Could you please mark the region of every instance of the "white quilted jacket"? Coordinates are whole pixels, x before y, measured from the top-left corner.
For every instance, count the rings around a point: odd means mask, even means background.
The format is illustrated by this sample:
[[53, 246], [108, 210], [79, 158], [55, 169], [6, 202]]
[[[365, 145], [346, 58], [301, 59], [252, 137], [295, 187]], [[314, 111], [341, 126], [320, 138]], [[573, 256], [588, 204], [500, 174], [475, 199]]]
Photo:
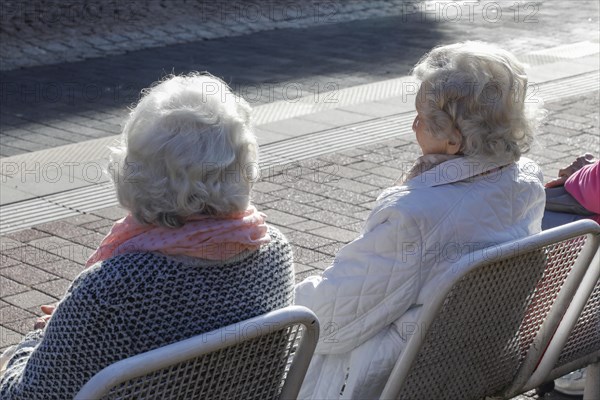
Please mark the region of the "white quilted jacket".
[[321, 325], [321, 337], [300, 394], [302, 399], [369, 399], [378, 397], [419, 316], [421, 307], [434, 293], [446, 274], [456, 273], [461, 259], [467, 254], [500, 243], [540, 232], [545, 199], [541, 173], [538, 166], [530, 160], [523, 158], [498, 170], [497, 165], [468, 158], [459, 158], [445, 162], [400, 186], [388, 188], [380, 196], [359, 237], [340, 250], [333, 264], [320, 276], [311, 276], [296, 286], [296, 303], [310, 308], [318, 315]]

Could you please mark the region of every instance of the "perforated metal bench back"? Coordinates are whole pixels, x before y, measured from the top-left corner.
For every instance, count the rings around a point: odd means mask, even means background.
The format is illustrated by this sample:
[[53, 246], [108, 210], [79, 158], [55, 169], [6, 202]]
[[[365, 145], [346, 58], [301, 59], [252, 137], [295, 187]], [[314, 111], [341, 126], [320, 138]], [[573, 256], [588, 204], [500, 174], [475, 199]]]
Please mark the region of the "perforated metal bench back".
[[284, 382], [286, 366], [290, 361], [300, 326], [296, 325], [279, 331], [195, 358], [123, 383], [112, 389], [103, 399], [224, 399], [255, 400], [278, 399]]
[[523, 254], [481, 266], [468, 273], [453, 286], [427, 334], [422, 347], [412, 365], [399, 395], [398, 399], [477, 399], [495, 394], [510, 385], [528, 349], [552, 305], [586, 240], [585, 235], [551, 245], [537, 248]]

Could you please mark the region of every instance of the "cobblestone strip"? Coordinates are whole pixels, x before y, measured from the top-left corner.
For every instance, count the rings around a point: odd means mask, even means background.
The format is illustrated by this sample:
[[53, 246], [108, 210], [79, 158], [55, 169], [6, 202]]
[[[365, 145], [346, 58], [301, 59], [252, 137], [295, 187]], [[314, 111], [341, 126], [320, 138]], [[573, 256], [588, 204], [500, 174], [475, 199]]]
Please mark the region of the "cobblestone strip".
[[[253, 199], [255, 204], [268, 215], [269, 221], [283, 231], [293, 245], [297, 280], [321, 272], [329, 266], [339, 248], [355, 238], [369, 212], [378, 193], [396, 180], [400, 172], [407, 169], [418, 154], [418, 148], [413, 141], [399, 139], [331, 154], [263, 171], [260, 181], [255, 185]], [[0, 237], [0, 350], [17, 342], [31, 327], [35, 314], [39, 314], [39, 305], [60, 299], [70, 282], [83, 268], [83, 263], [109, 229], [112, 223], [124, 215], [124, 211], [118, 207], [113, 207], [37, 226]], [[557, 170], [576, 156], [591, 151], [596, 157], [600, 156], [599, 92], [583, 96], [568, 98], [547, 105], [550, 115], [541, 128], [537, 144], [527, 156], [540, 164], [547, 181], [556, 175]], [[539, 398], [534, 393], [515, 398], [522, 400]], [[564, 399], [555, 393], [547, 399]]]
[[[578, 0], [567, 2], [540, 2], [518, 1], [504, 2], [489, 0], [474, 2], [405, 0], [312, 0], [308, 1], [244, 0], [231, 1], [141, 0], [107, 2], [99, 0], [5, 0], [0, 5], [0, 70], [5, 70], [75, 61], [182, 43], [243, 35], [261, 31], [290, 28], [304, 28], [380, 17], [401, 16], [403, 23], [415, 21], [434, 27], [444, 23], [469, 29], [472, 38], [482, 38], [470, 29], [474, 25], [503, 26], [510, 32], [509, 47], [529, 47], [548, 44], [551, 36], [568, 34], [567, 38], [573, 39], [588, 29], [597, 29], [598, 4], [590, 1]], [[514, 30], [529, 27], [536, 29], [558, 15], [560, 24], [552, 24], [550, 33], [526, 39]], [[422, 38], [414, 36], [402, 40], [422, 42]]]
[[354, 0], [348, 1], [334, 0], [290, 1], [282, 2], [270, 0], [236, 1], [208, 1], [160, 0], [116, 2], [70, 0], [22, 1], [3, 1], [0, 36], [1, 70], [69, 62], [143, 49], [217, 38], [239, 36], [260, 31], [290, 28], [301, 28], [378, 17], [398, 15], [408, 10], [403, 0], [380, 0], [374, 1]]

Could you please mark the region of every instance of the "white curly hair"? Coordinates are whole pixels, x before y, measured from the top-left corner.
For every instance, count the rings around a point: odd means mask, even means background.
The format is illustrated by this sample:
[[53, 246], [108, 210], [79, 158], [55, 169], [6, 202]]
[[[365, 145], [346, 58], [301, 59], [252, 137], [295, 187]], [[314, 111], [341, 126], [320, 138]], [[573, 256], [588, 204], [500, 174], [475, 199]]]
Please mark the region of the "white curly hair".
[[210, 215], [221, 216], [246, 210], [250, 202], [250, 192], [254, 180], [252, 172], [258, 167], [258, 146], [251, 126], [250, 107], [245, 100], [232, 92], [225, 82], [209, 74], [196, 72], [181, 76], [169, 76], [142, 92], [142, 97], [130, 114], [125, 124], [119, 145], [112, 149], [111, 163], [115, 170], [113, 175], [118, 201], [141, 223], [173, 227], [182, 226], [188, 217], [196, 215]]
[[517, 161], [521, 154], [527, 152], [532, 144], [537, 126], [544, 114], [539, 103], [525, 101], [528, 81], [523, 64], [511, 53], [495, 46], [481, 42], [464, 42], [435, 48], [423, 57], [413, 69], [413, 75], [422, 82], [416, 99], [420, 106], [419, 112], [423, 113], [427, 132], [440, 138], [452, 138], [457, 129], [461, 136], [460, 153], [466, 156], [477, 156], [492, 159]]

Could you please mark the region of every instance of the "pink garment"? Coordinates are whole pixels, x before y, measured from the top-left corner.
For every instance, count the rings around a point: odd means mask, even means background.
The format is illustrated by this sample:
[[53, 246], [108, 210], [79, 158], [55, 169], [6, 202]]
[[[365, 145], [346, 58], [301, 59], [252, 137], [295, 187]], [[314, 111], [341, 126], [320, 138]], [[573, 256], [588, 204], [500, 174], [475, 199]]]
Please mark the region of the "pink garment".
[[242, 213], [222, 218], [199, 216], [191, 218], [182, 227], [173, 229], [159, 226], [140, 224], [130, 215], [116, 222], [98, 248], [86, 263], [86, 267], [120, 254], [135, 252], [158, 252], [168, 255], [181, 255], [210, 260], [226, 260], [246, 250], [256, 250], [263, 244], [269, 243], [271, 239], [265, 222], [266, 214], [257, 211], [255, 207], [251, 206]]
[[583, 167], [571, 175], [564, 184], [565, 190], [570, 194], [585, 208], [596, 215], [589, 217], [600, 224], [600, 160], [594, 163]]

